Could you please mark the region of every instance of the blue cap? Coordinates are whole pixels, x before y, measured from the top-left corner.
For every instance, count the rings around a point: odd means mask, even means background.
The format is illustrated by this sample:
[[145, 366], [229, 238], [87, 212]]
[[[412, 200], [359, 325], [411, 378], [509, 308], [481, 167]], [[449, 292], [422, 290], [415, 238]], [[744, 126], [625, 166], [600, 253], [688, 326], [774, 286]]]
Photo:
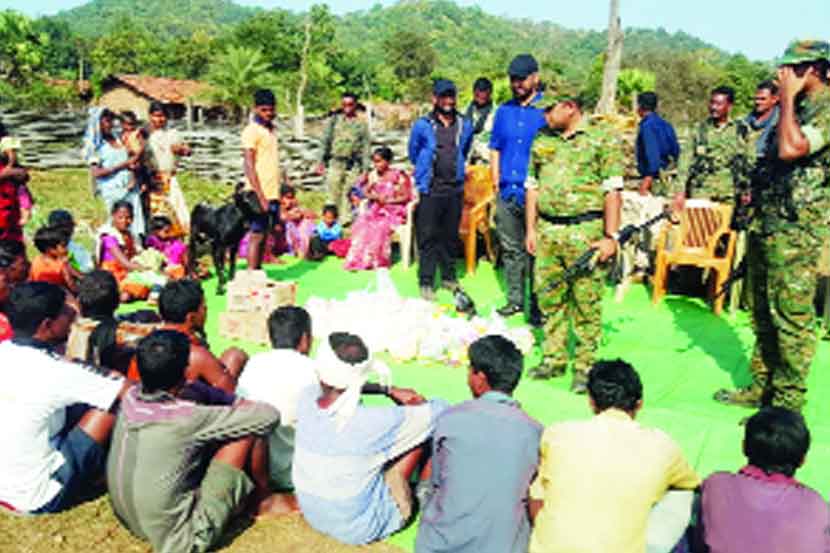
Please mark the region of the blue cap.
[[439, 79], [434, 82], [433, 89], [433, 94], [438, 97], [445, 96], [457, 96], [457, 89], [455, 84], [451, 80], [443, 79]]

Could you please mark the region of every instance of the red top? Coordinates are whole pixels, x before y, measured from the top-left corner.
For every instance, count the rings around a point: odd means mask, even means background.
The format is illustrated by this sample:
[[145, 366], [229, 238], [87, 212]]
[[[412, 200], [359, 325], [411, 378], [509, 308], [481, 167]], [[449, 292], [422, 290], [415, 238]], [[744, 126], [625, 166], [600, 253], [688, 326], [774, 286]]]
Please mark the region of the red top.
[[11, 326], [5, 314], [0, 312], [0, 342], [2, 342], [13, 338], [13, 331]]
[[[20, 224], [20, 206], [18, 194], [18, 184], [10, 179], [4, 179], [0, 181], [0, 240], [11, 240], [22, 242], [23, 238], [23, 234]], [[5, 169], [6, 165], [0, 164], [0, 171]]]

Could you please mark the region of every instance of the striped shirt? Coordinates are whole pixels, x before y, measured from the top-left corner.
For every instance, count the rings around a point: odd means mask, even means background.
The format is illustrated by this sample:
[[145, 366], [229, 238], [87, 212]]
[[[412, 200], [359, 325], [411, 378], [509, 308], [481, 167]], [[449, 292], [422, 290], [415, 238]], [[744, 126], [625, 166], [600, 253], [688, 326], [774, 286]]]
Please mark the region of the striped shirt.
[[339, 433], [334, 418], [317, 404], [319, 390], [310, 387], [303, 393], [298, 404], [293, 480], [296, 494], [305, 518], [312, 527], [343, 542], [358, 545], [382, 539], [401, 528], [404, 522], [384, 479], [384, 470], [390, 461], [427, 440], [433, 432], [436, 418], [448, 405], [441, 400], [434, 400], [418, 406], [360, 407]]

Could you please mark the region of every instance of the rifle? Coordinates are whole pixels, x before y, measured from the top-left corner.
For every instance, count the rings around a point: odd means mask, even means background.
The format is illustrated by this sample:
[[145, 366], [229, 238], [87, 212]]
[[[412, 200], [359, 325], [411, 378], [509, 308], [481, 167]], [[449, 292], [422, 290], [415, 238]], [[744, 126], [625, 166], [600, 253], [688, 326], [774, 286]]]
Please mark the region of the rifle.
[[[596, 264], [598, 252], [597, 248], [590, 248], [582, 253], [577, 260], [567, 267], [561, 277], [548, 284], [539, 294], [545, 294], [555, 289], [565, 282], [571, 282], [577, 277], [592, 272]], [[619, 247], [625, 245], [634, 235], [660, 221], [669, 217], [671, 212], [667, 209], [661, 213], [651, 218], [639, 225], [629, 224], [622, 228], [617, 234], [616, 240]]]
[[716, 293], [715, 299], [725, 295], [736, 282], [746, 277], [748, 270], [746, 264], [746, 257], [744, 257], [735, 269], [731, 271], [729, 276], [724, 282], [720, 290]]

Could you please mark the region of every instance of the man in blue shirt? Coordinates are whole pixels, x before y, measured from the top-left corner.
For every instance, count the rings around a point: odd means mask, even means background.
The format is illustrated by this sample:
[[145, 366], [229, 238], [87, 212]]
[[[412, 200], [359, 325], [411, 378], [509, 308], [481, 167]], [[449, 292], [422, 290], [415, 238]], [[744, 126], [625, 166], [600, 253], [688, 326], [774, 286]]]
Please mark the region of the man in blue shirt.
[[645, 92], [637, 96], [638, 113], [641, 118], [636, 144], [637, 164], [639, 173], [642, 179], [639, 189], [639, 193], [644, 196], [651, 194], [666, 196], [669, 191], [667, 183], [659, 181], [661, 172], [674, 165], [679, 158], [680, 150], [675, 131], [671, 124], [662, 118], [656, 113], [658, 98], [654, 92]]
[[539, 445], [543, 429], [539, 423], [526, 415], [512, 395], [519, 381], [522, 370], [522, 355], [513, 343], [501, 336], [491, 335], [478, 340], [469, 347], [470, 368], [467, 381], [474, 399], [452, 407], [438, 416], [432, 440], [432, 472], [428, 483], [415, 548], [416, 553], [523, 553], [527, 551], [530, 532], [527, 503], [529, 486], [537, 468]]
[[[497, 109], [490, 142], [492, 178], [499, 188], [496, 210], [497, 230], [503, 253], [504, 269], [508, 291], [507, 304], [498, 310], [499, 314], [506, 317], [522, 312], [525, 298], [525, 283], [527, 278], [533, 281], [532, 260], [525, 248], [525, 182], [527, 178], [532, 144], [537, 132], [546, 126], [544, 112], [536, 106], [543, 96], [539, 89], [539, 68], [535, 59], [529, 54], [522, 54], [513, 59], [508, 69], [513, 98]], [[538, 325], [541, 319], [534, 295], [531, 290], [531, 322]]]
[[459, 238], [458, 232], [463, 206], [463, 194], [465, 175], [465, 161], [471, 148], [473, 133], [472, 123], [456, 111], [457, 89], [452, 81], [442, 79], [435, 82], [433, 89], [433, 111], [417, 120], [413, 126], [408, 145], [409, 158], [414, 167], [414, 180], [420, 197], [415, 215], [419, 262], [418, 275], [421, 297], [430, 301], [434, 298], [435, 272], [440, 265], [443, 286], [453, 291], [458, 287], [455, 271], [454, 255]]

